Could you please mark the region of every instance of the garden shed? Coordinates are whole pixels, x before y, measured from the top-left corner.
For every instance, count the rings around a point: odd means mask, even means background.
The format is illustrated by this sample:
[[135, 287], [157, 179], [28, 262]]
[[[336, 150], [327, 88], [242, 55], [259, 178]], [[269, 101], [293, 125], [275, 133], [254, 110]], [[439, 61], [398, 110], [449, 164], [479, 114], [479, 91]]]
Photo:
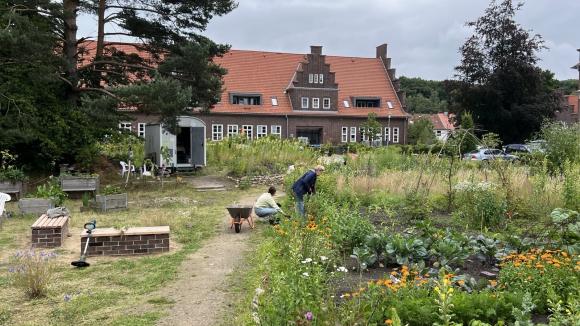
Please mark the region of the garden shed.
[[[179, 170], [190, 170], [202, 167], [206, 165], [206, 151], [205, 140], [206, 126], [204, 122], [198, 118], [187, 116], [182, 116], [178, 118], [178, 133], [174, 134], [164, 128], [163, 124], [150, 124], [146, 125], [145, 140], [145, 153], [146, 157], [151, 158], [153, 162], [159, 166], [164, 164], [168, 167], [176, 168]], [[163, 156], [164, 148], [166, 154], [167, 158]]]

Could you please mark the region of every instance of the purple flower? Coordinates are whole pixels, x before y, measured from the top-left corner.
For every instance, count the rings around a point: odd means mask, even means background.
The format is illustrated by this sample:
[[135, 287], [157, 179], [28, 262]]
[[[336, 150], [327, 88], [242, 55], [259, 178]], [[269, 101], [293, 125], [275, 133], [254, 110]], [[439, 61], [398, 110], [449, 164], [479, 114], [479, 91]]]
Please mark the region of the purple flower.
[[305, 314], [305, 318], [309, 321], [311, 321], [313, 318], [313, 313], [309, 311]]
[[64, 296], [64, 300], [65, 302], [69, 302], [72, 298], [72, 295], [69, 294], [65, 294]]

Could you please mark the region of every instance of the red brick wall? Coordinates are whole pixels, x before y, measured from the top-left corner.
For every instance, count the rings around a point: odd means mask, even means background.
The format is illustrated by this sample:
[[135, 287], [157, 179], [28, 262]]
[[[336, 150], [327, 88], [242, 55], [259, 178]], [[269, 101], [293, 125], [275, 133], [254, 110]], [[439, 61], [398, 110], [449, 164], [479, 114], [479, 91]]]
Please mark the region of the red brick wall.
[[65, 224], [61, 227], [43, 228], [32, 228], [32, 247], [38, 248], [40, 247], [45, 248], [49, 248], [60, 247], [68, 233], [68, 219]]
[[[107, 255], [139, 255], [165, 252], [169, 252], [169, 233], [165, 234], [137, 235], [102, 236], [92, 236], [90, 239], [89, 246], [87, 252], [87, 256]], [[81, 239], [81, 250], [84, 250], [87, 238], [83, 235]]]

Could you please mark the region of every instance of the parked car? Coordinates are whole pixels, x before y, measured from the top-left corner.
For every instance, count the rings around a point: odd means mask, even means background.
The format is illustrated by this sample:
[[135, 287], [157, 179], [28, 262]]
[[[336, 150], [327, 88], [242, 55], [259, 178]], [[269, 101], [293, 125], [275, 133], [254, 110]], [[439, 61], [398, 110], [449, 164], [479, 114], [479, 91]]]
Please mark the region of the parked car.
[[513, 154], [524, 153], [530, 153], [531, 151], [528, 147], [528, 146], [521, 144], [509, 144], [505, 146], [504, 145], [503, 150], [506, 152], [504, 153], [510, 154], [515, 153]]
[[482, 148], [468, 153], [464, 154], [463, 159], [466, 160], [473, 160], [486, 161], [490, 160], [499, 159], [512, 161], [519, 159], [514, 155], [508, 154], [501, 150], [497, 149]]
[[531, 152], [536, 152], [545, 153], [547, 145], [546, 141], [544, 140], [535, 140], [527, 143], [526, 146], [530, 151]]

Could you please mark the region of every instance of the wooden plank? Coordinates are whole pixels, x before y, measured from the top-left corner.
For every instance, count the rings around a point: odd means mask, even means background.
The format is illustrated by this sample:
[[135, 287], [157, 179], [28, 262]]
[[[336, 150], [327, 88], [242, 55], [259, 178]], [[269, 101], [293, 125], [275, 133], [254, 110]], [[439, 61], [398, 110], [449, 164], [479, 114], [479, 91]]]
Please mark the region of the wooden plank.
[[48, 221], [47, 222], [48, 218], [46, 215], [44, 215], [42, 220], [40, 222], [38, 226], [39, 228], [43, 228], [44, 226]]

